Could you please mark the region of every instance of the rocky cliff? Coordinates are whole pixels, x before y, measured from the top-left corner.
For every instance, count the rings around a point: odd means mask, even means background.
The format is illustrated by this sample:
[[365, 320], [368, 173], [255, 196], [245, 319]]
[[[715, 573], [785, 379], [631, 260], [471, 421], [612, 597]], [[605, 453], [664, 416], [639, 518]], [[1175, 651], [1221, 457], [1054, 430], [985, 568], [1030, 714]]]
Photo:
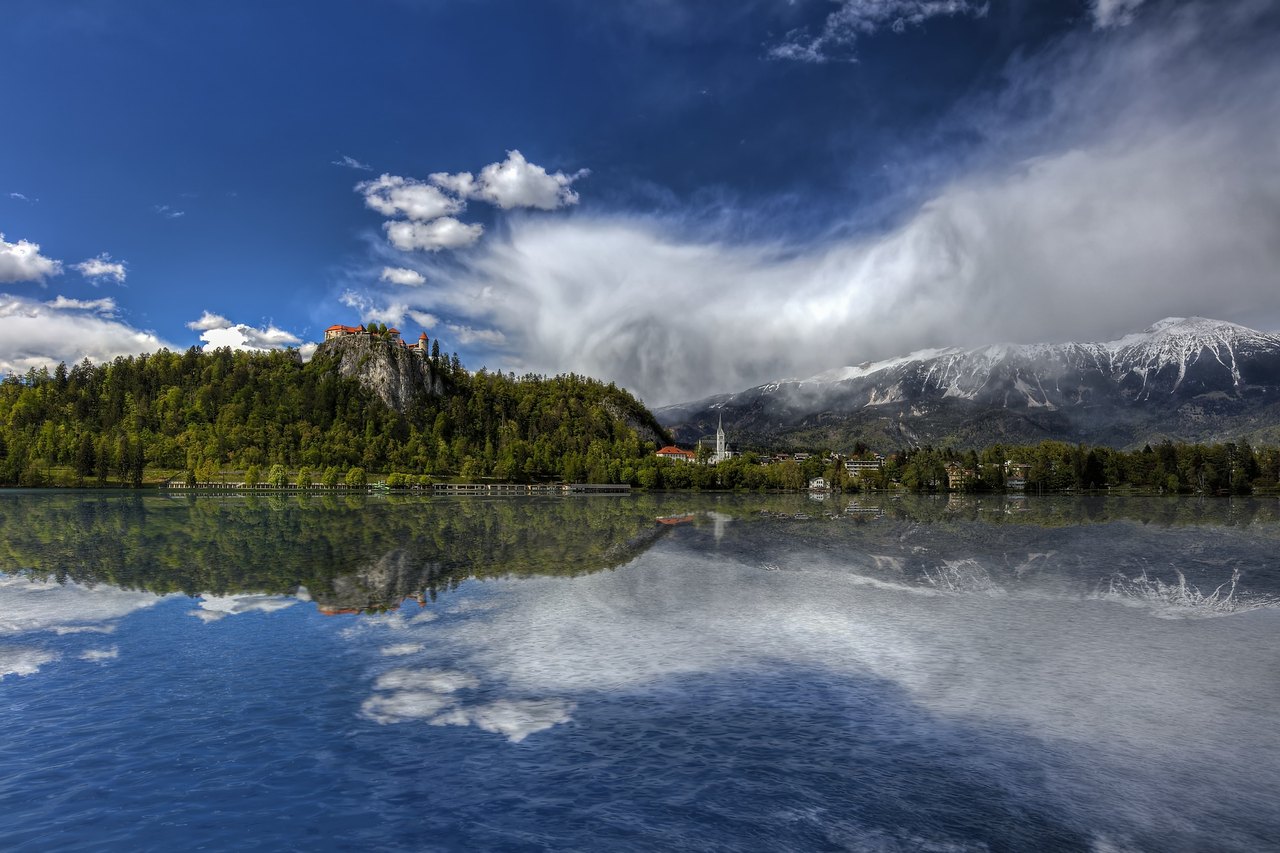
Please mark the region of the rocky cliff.
[[331, 358], [342, 376], [355, 378], [365, 387], [397, 411], [404, 412], [422, 395], [441, 395], [444, 391], [442, 378], [432, 370], [429, 359], [405, 348], [397, 341], [363, 335], [351, 335], [320, 344], [313, 359]]

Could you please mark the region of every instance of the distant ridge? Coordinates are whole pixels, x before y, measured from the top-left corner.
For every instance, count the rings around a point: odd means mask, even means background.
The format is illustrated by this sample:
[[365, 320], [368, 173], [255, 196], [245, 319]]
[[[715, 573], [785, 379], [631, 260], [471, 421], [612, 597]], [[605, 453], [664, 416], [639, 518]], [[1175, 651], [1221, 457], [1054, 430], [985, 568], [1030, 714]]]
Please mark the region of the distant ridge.
[[1114, 341], [1052, 344], [996, 344], [974, 348], [925, 349], [887, 360], [834, 368], [805, 379], [778, 380], [741, 392], [658, 409], [655, 416], [683, 440], [706, 434], [722, 414], [726, 427], [737, 439], [770, 443], [827, 444], [860, 440], [876, 444], [908, 445], [951, 443], [967, 445], [1052, 438], [1125, 447], [1168, 438], [1189, 441], [1237, 438], [1280, 439], [1280, 337], [1228, 322], [1199, 317], [1171, 317]]

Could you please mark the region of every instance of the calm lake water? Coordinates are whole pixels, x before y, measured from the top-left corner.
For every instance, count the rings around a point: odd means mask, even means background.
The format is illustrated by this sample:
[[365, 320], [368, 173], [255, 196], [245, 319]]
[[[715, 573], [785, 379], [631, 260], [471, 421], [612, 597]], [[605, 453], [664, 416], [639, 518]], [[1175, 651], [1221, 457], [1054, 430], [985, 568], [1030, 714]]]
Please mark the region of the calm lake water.
[[871, 500], [679, 495], [577, 498], [235, 498], [0, 492], [0, 847], [4, 850], [486, 850], [1255, 851], [1280, 848], [1280, 502], [1175, 499]]

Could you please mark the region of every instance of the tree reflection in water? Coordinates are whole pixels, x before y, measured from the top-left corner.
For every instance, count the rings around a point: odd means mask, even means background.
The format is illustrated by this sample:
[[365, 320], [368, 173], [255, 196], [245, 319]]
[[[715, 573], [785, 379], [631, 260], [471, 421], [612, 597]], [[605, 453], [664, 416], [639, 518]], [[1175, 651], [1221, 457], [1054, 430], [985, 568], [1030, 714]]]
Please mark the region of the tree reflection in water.
[[[359, 612], [392, 608], [407, 598], [426, 601], [470, 578], [578, 575], [623, 567], [664, 537], [689, 528], [714, 547], [747, 562], [771, 553], [766, 570], [785, 570], [787, 553], [819, 553], [868, 576], [958, 591], [980, 570], [983, 589], [1002, 589], [1029, 576], [1086, 568], [1082, 583], [1113, 589], [1115, 572], [1177, 583], [1177, 572], [1188, 573], [1206, 592], [1233, 575], [1232, 546], [1270, 551], [1280, 544], [1280, 505], [1273, 501], [1175, 498], [961, 498], [834, 496], [817, 503], [802, 495], [635, 494], [621, 497], [448, 498], [347, 496], [181, 497], [104, 492], [10, 492], [0, 495], [0, 572], [187, 595], [292, 594], [304, 587], [324, 613]], [[1131, 527], [1130, 549], [1104, 562], [1076, 557], [1087, 549], [1091, 526], [1113, 524]], [[1165, 565], [1171, 536], [1186, 543], [1178, 565]], [[1244, 584], [1267, 591], [1273, 579], [1246, 570]], [[1142, 535], [1145, 529], [1165, 531], [1159, 539]]]

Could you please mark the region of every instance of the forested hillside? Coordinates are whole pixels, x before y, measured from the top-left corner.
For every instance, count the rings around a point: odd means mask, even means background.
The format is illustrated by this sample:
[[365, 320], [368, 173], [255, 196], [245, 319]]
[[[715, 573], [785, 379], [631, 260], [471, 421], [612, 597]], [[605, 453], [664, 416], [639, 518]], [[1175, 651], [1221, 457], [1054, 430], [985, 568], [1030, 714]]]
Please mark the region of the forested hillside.
[[360, 466], [371, 474], [390, 471], [470, 478], [489, 476], [517, 480], [560, 479], [602, 482], [630, 481], [641, 463], [652, 463], [655, 438], [665, 437], [644, 406], [624, 390], [573, 374], [551, 378], [465, 371], [454, 357], [428, 360], [442, 392], [420, 397], [403, 414], [392, 409], [353, 377], [343, 377], [325, 351], [306, 364], [292, 351], [256, 353], [191, 349], [183, 353], [163, 351], [96, 365], [86, 362], [6, 378], [0, 385], [0, 484], [43, 485], [65, 479], [65, 472], [87, 485], [117, 480], [137, 485], [161, 472], [192, 472], [199, 481], [213, 481], [223, 472], [272, 465], [320, 471]]

